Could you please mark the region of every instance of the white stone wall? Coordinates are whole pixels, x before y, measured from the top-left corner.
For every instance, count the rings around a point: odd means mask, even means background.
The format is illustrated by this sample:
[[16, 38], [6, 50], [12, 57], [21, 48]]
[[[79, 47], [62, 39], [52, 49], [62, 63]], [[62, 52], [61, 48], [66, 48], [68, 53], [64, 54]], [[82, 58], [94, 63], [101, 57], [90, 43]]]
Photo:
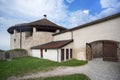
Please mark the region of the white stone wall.
[[43, 44], [47, 42], [51, 42], [53, 39], [52, 33], [53, 34], [52, 32], [46, 32], [40, 31], [38, 32], [33, 33], [33, 41], [34, 45], [36, 45], [40, 43], [41, 44]]
[[55, 41], [63, 40], [67, 40], [72, 39], [71, 32], [64, 32], [66, 33], [59, 34], [54, 36], [53, 39]]
[[[65, 52], [64, 57], [65, 55], [64, 59], [66, 62], [66, 49], [68, 49], [69, 51], [69, 58], [70, 60], [70, 49], [72, 49], [72, 47], [73, 43], [71, 43], [67, 45], [66, 46], [59, 49], [45, 49], [47, 50], [46, 52], [44, 48], [43, 51], [43, 59], [49, 59], [49, 60], [61, 62], [61, 49], [64, 49]], [[40, 49], [32, 49], [32, 56], [35, 57], [41, 58], [41, 56]]]
[[76, 30], [73, 31], [73, 37], [74, 41], [73, 46], [74, 54], [75, 52], [76, 56], [77, 59], [86, 60], [86, 43], [88, 43], [99, 40], [111, 40], [120, 42], [120, 25], [119, 27], [120, 23], [120, 17], [118, 18], [117, 18], [106, 21], [99, 23], [83, 28]]
[[14, 34], [10, 34], [10, 49], [19, 48], [20, 48], [20, 33], [16, 33]]
[[32, 56], [34, 57], [41, 58], [40, 49], [32, 49]]
[[[29, 36], [26, 37], [26, 34], [30, 33], [26, 31], [27, 32], [22, 32], [22, 48], [27, 50], [29, 55], [32, 55], [32, 52], [30, 48], [33, 46], [39, 45], [49, 42], [53, 40], [53, 36], [52, 35], [53, 33], [52, 32], [48, 32], [38, 31], [36, 32], [34, 31], [31, 36], [27, 37]], [[20, 33], [13, 33], [15, 34], [11, 34], [10, 39], [10, 45], [11, 49], [18, 48], [20, 48]], [[16, 42], [14, 42], [14, 39], [16, 39]]]
[[43, 50], [43, 58], [46, 59], [53, 60], [54, 61], [58, 61], [59, 57], [58, 58], [58, 53], [57, 49], [47, 49], [47, 50], [46, 52], [44, 48]]
[[23, 36], [22, 43], [24, 44], [22, 46], [23, 48], [28, 50], [29, 51], [29, 55], [31, 55], [31, 49], [29, 49], [33, 46], [39, 45], [52, 41], [53, 37], [52, 34], [54, 33], [49, 32], [45, 32], [39, 31], [41, 32], [34, 32], [32, 36], [30, 37], [25, 38], [25, 33], [27, 32], [23, 32], [24, 35]]
[[72, 45], [74, 44], [71, 43], [59, 49], [47, 49], [46, 53], [44, 48], [43, 51], [43, 58], [46, 59], [52, 60], [55, 61], [61, 62], [61, 49], [64, 49], [65, 53], [64, 51], [65, 54], [64, 55], [64, 61], [66, 61], [66, 49], [68, 49], [69, 51], [69, 59], [70, 61], [70, 49], [72, 49]]

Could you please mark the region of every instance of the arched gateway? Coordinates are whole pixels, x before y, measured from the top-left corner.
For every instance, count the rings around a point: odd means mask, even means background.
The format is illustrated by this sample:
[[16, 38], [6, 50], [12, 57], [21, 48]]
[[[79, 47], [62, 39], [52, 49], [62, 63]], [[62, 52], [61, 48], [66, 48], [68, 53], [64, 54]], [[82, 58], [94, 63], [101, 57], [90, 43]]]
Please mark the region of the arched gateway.
[[86, 54], [87, 58], [86, 56], [87, 60], [92, 60], [94, 58], [103, 58], [103, 61], [115, 61], [115, 62], [119, 60], [120, 60], [120, 56], [118, 55], [120, 55], [119, 50], [119, 42], [108, 40], [98, 40], [100, 41], [96, 41], [89, 43], [86, 44]]

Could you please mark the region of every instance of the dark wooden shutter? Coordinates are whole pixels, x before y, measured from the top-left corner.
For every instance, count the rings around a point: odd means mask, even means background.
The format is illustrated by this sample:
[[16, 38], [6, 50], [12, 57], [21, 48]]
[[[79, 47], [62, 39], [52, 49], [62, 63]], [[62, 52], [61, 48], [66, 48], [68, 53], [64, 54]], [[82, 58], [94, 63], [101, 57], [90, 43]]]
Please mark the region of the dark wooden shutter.
[[64, 49], [61, 49], [61, 61], [64, 61]]
[[43, 58], [43, 49], [41, 49], [41, 58]]
[[66, 60], [70, 59], [69, 58], [69, 51], [70, 50], [66, 49]]
[[72, 49], [70, 49], [70, 58], [72, 58]]
[[104, 42], [103, 45], [103, 60], [106, 61], [117, 61], [118, 60], [117, 57], [117, 44], [112, 42]]

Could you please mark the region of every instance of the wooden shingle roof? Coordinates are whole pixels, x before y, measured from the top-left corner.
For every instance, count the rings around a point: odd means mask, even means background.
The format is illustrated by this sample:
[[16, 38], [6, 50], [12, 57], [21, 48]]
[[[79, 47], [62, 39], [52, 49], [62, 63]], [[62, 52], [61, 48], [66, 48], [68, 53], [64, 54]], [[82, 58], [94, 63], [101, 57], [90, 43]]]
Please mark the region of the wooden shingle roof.
[[63, 40], [61, 41], [54, 41], [40, 45], [34, 46], [30, 48], [32, 49], [56, 49], [61, 48], [70, 43], [74, 41], [72, 40]]
[[7, 31], [12, 34], [13, 34], [15, 28], [19, 33], [21, 29], [22, 32], [27, 31], [32, 31], [33, 27], [36, 27], [38, 30], [43, 31], [56, 32], [54, 31], [58, 30], [62, 31], [67, 30], [67, 29], [54, 23], [49, 20], [45, 18], [43, 18], [43, 19], [32, 22], [28, 23], [25, 23], [13, 26], [9, 28], [8, 29]]

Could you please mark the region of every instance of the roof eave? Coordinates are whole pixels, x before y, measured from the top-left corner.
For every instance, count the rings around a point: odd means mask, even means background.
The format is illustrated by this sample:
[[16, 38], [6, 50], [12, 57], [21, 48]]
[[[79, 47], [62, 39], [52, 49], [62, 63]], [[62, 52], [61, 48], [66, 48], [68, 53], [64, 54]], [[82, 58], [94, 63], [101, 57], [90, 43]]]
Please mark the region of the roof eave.
[[[30, 48], [33, 49], [59, 49], [63, 47], [72, 42], [73, 42], [73, 38], [72, 40], [63, 45], [59, 47], [47, 48], [42, 48], [35, 46]], [[52, 40], [52, 42], [53, 42], [53, 41]]]
[[59, 33], [53, 34], [53, 36], [61, 34], [67, 32], [76, 30], [81, 28], [90, 27], [88, 26], [92, 25], [103, 22], [104, 21], [105, 21], [116, 18], [120, 16], [120, 13], [116, 13], [118, 14], [114, 14], [100, 19], [92, 21], [93, 22], [90, 22], [80, 25], [70, 29]]

